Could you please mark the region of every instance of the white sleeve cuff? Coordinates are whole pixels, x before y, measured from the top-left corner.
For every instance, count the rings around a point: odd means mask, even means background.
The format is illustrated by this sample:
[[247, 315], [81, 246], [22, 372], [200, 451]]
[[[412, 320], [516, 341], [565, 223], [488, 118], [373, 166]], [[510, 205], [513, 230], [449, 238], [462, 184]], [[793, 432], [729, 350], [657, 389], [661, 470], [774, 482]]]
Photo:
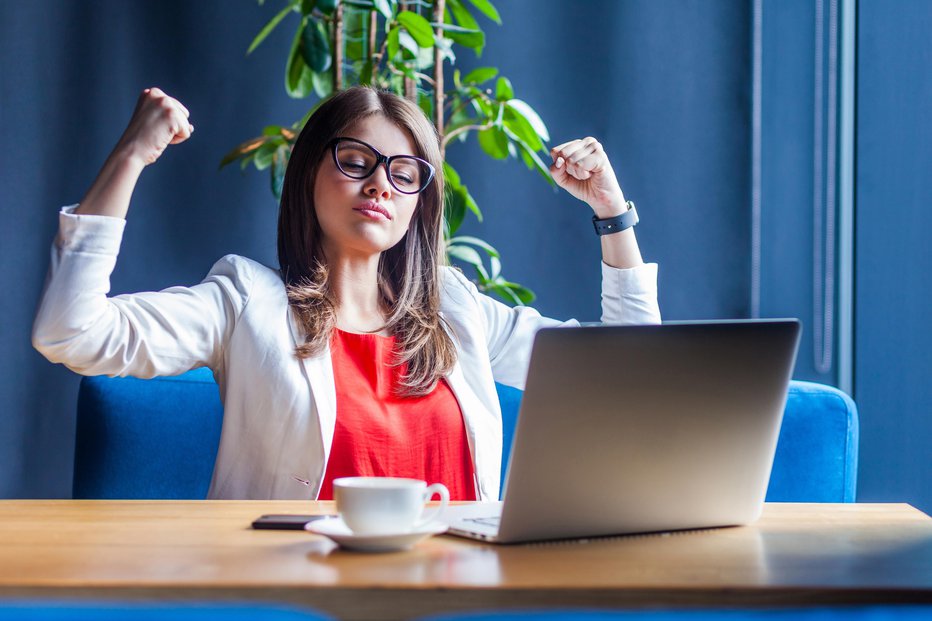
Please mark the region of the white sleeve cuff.
[[79, 204], [74, 204], [61, 208], [59, 216], [59, 230], [54, 244], [62, 251], [90, 253], [112, 255], [118, 255], [126, 223], [124, 219], [115, 217], [98, 215], [78, 215], [73, 213]]
[[608, 324], [655, 324], [661, 322], [657, 293], [658, 264], [654, 263], [646, 263], [635, 267], [623, 269], [612, 267], [602, 261], [602, 322]]

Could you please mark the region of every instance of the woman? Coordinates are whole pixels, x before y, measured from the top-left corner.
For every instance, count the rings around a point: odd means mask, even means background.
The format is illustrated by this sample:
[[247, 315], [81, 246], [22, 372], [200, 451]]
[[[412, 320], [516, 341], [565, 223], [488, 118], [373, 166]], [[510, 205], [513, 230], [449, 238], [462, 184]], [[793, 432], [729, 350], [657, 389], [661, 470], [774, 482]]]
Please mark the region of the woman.
[[[144, 166], [154, 163], [169, 145], [187, 141], [194, 129], [183, 105], [156, 88], [143, 91], [128, 127], [82, 202], [62, 210], [48, 280], [33, 331], [33, 345], [52, 362], [62, 362], [77, 373], [153, 377], [209, 366], [217, 380], [224, 405], [223, 428], [209, 498], [330, 498], [332, 478], [350, 474], [409, 476], [447, 484], [454, 499], [498, 500], [502, 440], [501, 417], [494, 381], [523, 389], [534, 332], [543, 326], [564, 325], [525, 307], [512, 309], [484, 295], [457, 270], [442, 266], [442, 169], [436, 131], [416, 106], [392, 94], [359, 87], [342, 91], [323, 104], [308, 121], [294, 147], [284, 181], [278, 233], [280, 271], [232, 254], [221, 259], [199, 285], [108, 298], [109, 278], [116, 261], [132, 190]], [[588, 137], [553, 148], [551, 172], [559, 185], [590, 205], [607, 234], [602, 236], [603, 322], [657, 323], [656, 265], [643, 265], [632, 228], [617, 232], [632, 215], [600, 143]]]

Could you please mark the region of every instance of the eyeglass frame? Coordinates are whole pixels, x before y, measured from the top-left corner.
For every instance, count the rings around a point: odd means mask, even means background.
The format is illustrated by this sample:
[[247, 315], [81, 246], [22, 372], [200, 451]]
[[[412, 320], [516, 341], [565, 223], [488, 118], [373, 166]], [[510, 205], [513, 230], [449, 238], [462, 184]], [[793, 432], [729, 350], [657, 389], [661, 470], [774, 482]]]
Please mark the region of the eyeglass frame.
[[[435, 175], [435, 167], [424, 159], [413, 155], [401, 154], [390, 156], [386, 156], [373, 146], [359, 139], [343, 136], [334, 137], [328, 144], [335, 166], [346, 177], [358, 180], [363, 180], [372, 176], [381, 164], [385, 167], [387, 179], [393, 188], [402, 194], [413, 195], [421, 193], [429, 186]], [[351, 175], [341, 167], [337, 155], [337, 149], [341, 141], [348, 141], [363, 145], [372, 151], [376, 156], [376, 162], [367, 173], [359, 177]], [[429, 173], [418, 190], [411, 192], [403, 190], [395, 184], [390, 168], [391, 162], [398, 158], [413, 159], [425, 165]]]

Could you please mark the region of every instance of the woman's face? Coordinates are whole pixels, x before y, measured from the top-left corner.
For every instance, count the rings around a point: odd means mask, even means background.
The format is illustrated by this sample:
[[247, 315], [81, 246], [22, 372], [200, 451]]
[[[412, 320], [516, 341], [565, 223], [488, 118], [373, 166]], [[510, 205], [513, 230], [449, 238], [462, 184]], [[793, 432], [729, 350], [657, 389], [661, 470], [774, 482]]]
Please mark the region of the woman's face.
[[[418, 201], [418, 195], [400, 193], [389, 181], [385, 166], [380, 164], [372, 175], [364, 179], [356, 179], [346, 176], [335, 164], [330, 147], [318, 169], [314, 189], [314, 202], [317, 218], [322, 231], [322, 240], [327, 258], [368, 258], [381, 253], [397, 244], [405, 235]], [[342, 135], [357, 139], [370, 145], [386, 156], [401, 155], [416, 155], [415, 144], [408, 133], [381, 115], [377, 114], [364, 118]]]

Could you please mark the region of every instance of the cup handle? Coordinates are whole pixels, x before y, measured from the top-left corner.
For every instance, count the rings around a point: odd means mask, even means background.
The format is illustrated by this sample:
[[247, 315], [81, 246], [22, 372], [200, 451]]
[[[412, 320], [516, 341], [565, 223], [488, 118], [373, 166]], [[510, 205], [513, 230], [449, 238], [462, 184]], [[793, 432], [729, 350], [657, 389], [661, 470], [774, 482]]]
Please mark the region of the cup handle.
[[414, 526], [414, 528], [419, 528], [438, 520], [446, 509], [450, 499], [449, 492], [445, 485], [438, 482], [427, 487], [424, 491], [424, 501], [427, 502], [435, 495], [440, 495], [440, 504], [435, 510], [422, 514], [421, 518]]

